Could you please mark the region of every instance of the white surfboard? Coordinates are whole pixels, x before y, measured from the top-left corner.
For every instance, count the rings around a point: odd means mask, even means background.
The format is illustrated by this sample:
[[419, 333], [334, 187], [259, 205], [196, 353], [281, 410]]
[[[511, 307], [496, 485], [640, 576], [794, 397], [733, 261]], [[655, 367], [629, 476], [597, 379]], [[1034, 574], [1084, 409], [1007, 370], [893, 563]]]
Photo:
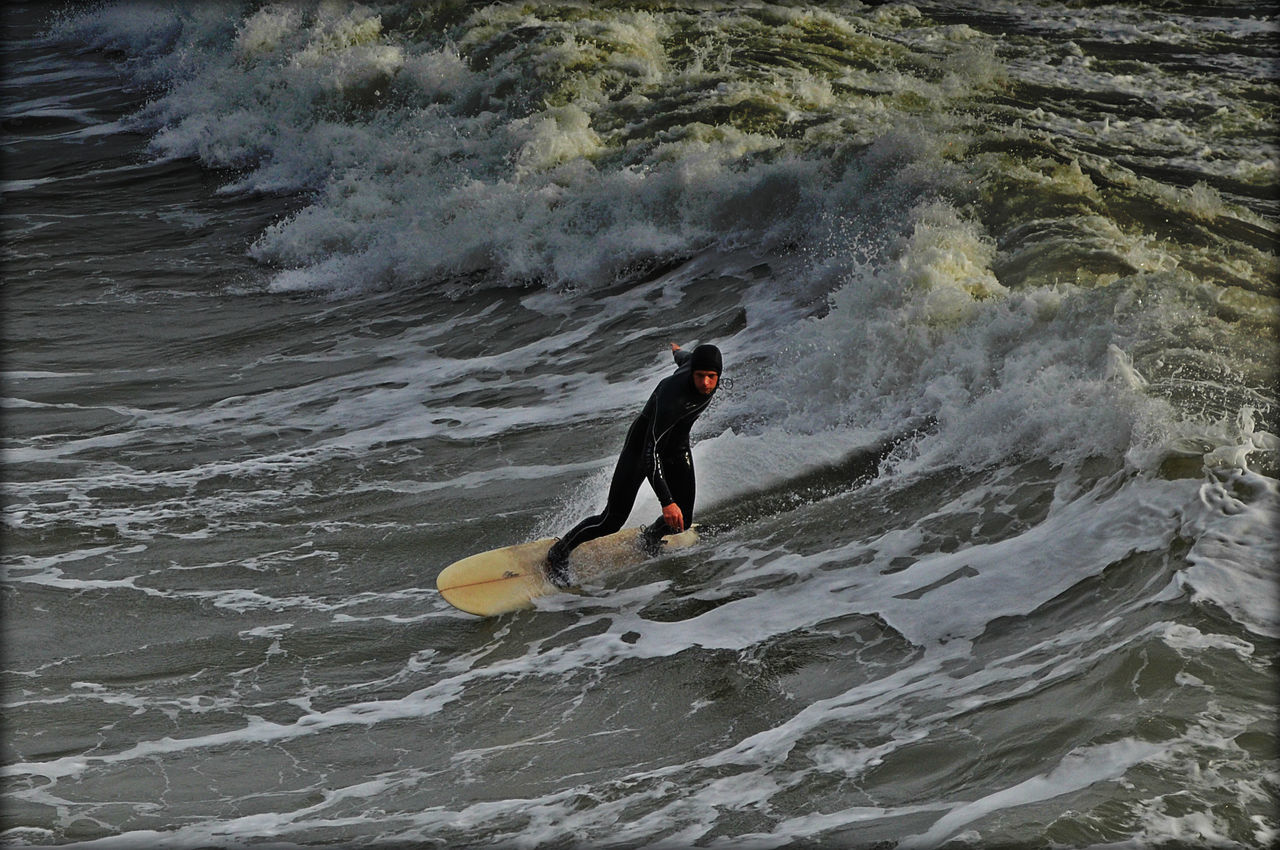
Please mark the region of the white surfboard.
[[[562, 592], [545, 575], [545, 556], [555, 539], [545, 538], [472, 555], [447, 566], [437, 577], [437, 586], [444, 599], [460, 610], [481, 616], [491, 616], [532, 607], [535, 598]], [[642, 563], [648, 557], [638, 544], [639, 528], [631, 528], [581, 544], [570, 555], [571, 572], [580, 581], [594, 578]], [[663, 537], [665, 548], [689, 546], [698, 540], [697, 524], [684, 532]]]

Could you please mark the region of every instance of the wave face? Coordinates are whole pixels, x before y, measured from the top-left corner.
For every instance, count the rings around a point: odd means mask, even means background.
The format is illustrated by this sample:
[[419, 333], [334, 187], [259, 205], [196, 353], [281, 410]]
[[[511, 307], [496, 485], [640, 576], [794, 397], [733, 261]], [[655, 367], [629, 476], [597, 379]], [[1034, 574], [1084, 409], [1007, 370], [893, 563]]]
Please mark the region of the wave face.
[[[454, 3], [139, 3], [14, 7], [4, 43], [5, 410], [5, 811], [0, 834], [11, 845], [215, 846], [790, 847], [1155, 846], [1267, 847], [1275, 842], [1280, 440], [1277, 436], [1277, 17], [1268, 4], [722, 2]], [[725, 385], [694, 431], [703, 544], [498, 620], [455, 612], [435, 594], [434, 575], [468, 553], [562, 532], [601, 505], [621, 438], [651, 388], [671, 367], [666, 343], [716, 342], [726, 354]], [[646, 485], [630, 521], [649, 522], [658, 506]]]

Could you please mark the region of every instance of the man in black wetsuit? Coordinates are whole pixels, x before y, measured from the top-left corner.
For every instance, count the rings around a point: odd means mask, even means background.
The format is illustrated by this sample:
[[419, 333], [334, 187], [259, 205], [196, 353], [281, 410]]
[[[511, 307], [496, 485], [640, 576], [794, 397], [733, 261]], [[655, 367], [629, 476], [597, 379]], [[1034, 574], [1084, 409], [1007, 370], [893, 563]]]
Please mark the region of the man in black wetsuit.
[[628, 432], [612, 478], [605, 511], [582, 521], [551, 547], [547, 556], [547, 575], [559, 588], [571, 585], [568, 564], [569, 553], [579, 544], [620, 530], [631, 511], [640, 485], [647, 478], [662, 506], [662, 516], [642, 532], [642, 545], [654, 552], [663, 535], [681, 532], [692, 523], [695, 488], [695, 476], [688, 434], [695, 420], [708, 406], [719, 383], [723, 360], [718, 347], [708, 344], [698, 345], [690, 354], [672, 342], [671, 346], [677, 369], [659, 383]]

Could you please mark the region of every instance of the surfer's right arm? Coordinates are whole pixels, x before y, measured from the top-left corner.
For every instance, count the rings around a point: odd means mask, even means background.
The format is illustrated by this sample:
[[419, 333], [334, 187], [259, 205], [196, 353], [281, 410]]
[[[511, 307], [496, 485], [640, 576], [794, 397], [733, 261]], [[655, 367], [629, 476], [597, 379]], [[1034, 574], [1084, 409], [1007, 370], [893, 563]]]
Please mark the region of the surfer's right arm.
[[684, 521], [682, 512], [671, 493], [662, 470], [662, 464], [657, 449], [657, 442], [651, 430], [646, 441], [645, 458], [648, 470], [647, 477], [662, 507], [662, 516], [668, 526], [675, 532], [684, 531]]
[[692, 353], [682, 350], [677, 343], [669, 342], [676, 365], [679, 366], [683, 366], [689, 359]]
[[684, 530], [684, 519], [682, 511], [672, 495], [663, 473], [661, 460], [657, 447], [657, 437], [653, 429], [654, 422], [651, 418], [646, 434], [644, 450], [644, 457], [646, 468], [646, 475], [662, 507], [662, 516], [669, 528], [678, 533]]
[[655, 428], [656, 415], [649, 417], [646, 427], [643, 451], [644, 467], [646, 476], [665, 512], [667, 506], [675, 503], [662, 471], [662, 465], [658, 450], [658, 440]]

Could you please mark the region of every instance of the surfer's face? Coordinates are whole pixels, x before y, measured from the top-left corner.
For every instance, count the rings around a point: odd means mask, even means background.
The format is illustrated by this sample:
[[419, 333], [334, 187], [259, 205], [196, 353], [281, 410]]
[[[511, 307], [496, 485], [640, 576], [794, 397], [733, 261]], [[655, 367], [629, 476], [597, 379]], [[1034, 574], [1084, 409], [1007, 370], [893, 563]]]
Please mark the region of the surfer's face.
[[719, 376], [717, 372], [708, 370], [699, 370], [692, 373], [692, 379], [695, 387], [702, 395], [709, 395], [717, 388]]

